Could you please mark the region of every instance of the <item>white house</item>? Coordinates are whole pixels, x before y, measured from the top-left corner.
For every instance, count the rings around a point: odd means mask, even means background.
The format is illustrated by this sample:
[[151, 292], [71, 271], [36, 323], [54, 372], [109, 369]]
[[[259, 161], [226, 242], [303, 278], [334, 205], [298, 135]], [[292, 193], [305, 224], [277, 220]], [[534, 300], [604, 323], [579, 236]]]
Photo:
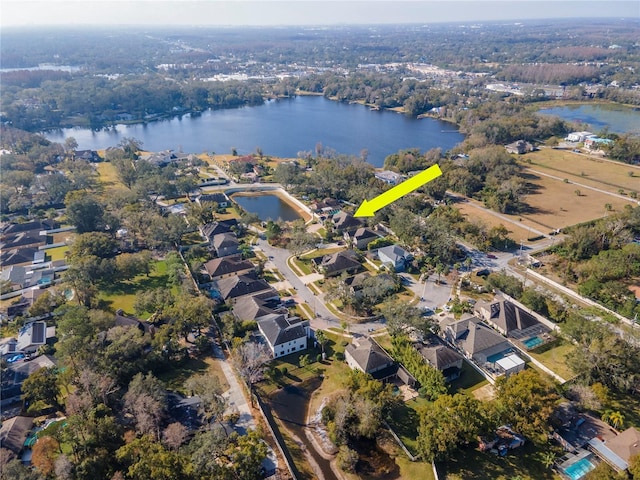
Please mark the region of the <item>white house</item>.
[[403, 178], [402, 175], [395, 172], [386, 170], [387, 171], [381, 171], [374, 174], [375, 178], [383, 181], [389, 184], [395, 185], [401, 182]]
[[397, 273], [405, 270], [406, 264], [412, 260], [412, 255], [398, 245], [390, 245], [379, 249], [377, 253], [379, 260], [385, 265], [391, 265]]
[[594, 134], [591, 132], [585, 131], [583, 131], [579, 132], [570, 132], [566, 138], [567, 141], [574, 142], [583, 142], [585, 141], [587, 137], [588, 137]]
[[310, 334], [309, 321], [303, 321], [297, 317], [292, 317], [286, 318], [284, 314], [272, 314], [265, 316], [258, 321], [258, 326], [259, 330], [265, 339], [270, 350], [274, 358], [305, 350], [307, 347], [307, 340]]

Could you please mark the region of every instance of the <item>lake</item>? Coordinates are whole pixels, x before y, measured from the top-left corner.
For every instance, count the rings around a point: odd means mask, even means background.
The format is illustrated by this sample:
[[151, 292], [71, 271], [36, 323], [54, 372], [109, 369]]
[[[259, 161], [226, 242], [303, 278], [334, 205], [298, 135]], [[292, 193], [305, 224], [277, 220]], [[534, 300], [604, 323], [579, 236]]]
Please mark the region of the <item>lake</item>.
[[248, 212], [257, 214], [262, 221], [283, 219], [285, 221], [293, 221], [301, 218], [293, 207], [276, 195], [265, 194], [246, 196], [248, 195], [234, 194], [231, 198]]
[[640, 134], [640, 111], [619, 105], [601, 104], [588, 104], [586, 105], [570, 105], [541, 109], [537, 113], [557, 116], [565, 120], [587, 124], [590, 131], [597, 133], [607, 126], [612, 133], [622, 134], [626, 132]]
[[374, 111], [362, 105], [332, 101], [320, 96], [299, 96], [294, 98], [268, 101], [261, 106], [209, 111], [194, 115], [189, 114], [171, 119], [132, 125], [118, 125], [113, 129], [97, 131], [75, 128], [46, 132], [45, 137], [56, 142], [64, 142], [65, 138], [73, 136], [81, 149], [97, 150], [117, 145], [123, 137], [133, 137], [142, 141], [144, 150], [153, 151], [172, 150], [193, 153], [212, 152], [229, 154], [234, 147], [240, 155], [252, 153], [259, 146], [265, 154], [280, 157], [295, 158], [300, 151], [314, 151], [319, 143], [340, 153], [360, 156], [362, 149], [367, 149], [369, 162], [378, 167], [382, 166], [385, 157], [401, 149], [418, 148], [424, 151], [438, 147], [446, 152], [465, 139], [453, 124], [430, 118], [418, 119], [390, 111]]

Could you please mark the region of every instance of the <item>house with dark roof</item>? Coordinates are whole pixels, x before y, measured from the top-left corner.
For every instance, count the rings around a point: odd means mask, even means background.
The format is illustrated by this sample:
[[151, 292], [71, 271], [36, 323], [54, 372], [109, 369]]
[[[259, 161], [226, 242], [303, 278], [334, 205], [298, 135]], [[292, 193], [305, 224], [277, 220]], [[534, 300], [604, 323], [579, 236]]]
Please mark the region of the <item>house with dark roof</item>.
[[212, 241], [213, 237], [218, 234], [227, 233], [233, 232], [233, 227], [235, 227], [238, 223], [236, 219], [228, 219], [230, 220], [216, 221], [207, 224], [203, 226], [199, 226], [199, 231], [207, 240]]
[[133, 317], [125, 315], [123, 310], [119, 309], [116, 313], [115, 318], [115, 326], [126, 327], [133, 327], [138, 329], [144, 334], [149, 334], [152, 336], [156, 333], [156, 329], [155, 325], [149, 322]]
[[254, 264], [247, 260], [243, 260], [240, 255], [232, 255], [213, 259], [207, 262], [203, 266], [203, 272], [213, 281], [235, 275], [243, 275], [251, 272], [255, 270]]
[[394, 271], [401, 272], [405, 269], [407, 264], [413, 259], [412, 255], [401, 247], [397, 245], [390, 245], [379, 249], [378, 248], [377, 254], [378, 258], [384, 265], [393, 267]]
[[279, 298], [278, 292], [263, 279], [258, 279], [254, 271], [248, 274], [234, 276], [221, 279], [216, 282], [217, 289], [222, 299], [226, 302], [237, 303], [242, 297], [253, 296], [261, 293], [261, 299]]
[[261, 318], [257, 323], [260, 332], [265, 339], [274, 359], [292, 353], [299, 352], [307, 348], [307, 340], [310, 334], [309, 321], [303, 321], [298, 317], [288, 317], [283, 314], [272, 314]]
[[345, 359], [350, 368], [359, 370], [372, 375], [374, 378], [381, 379], [395, 375], [397, 368], [394, 360], [374, 340], [368, 337], [353, 338], [351, 345], [350, 343], [345, 350]]
[[374, 231], [364, 227], [360, 227], [351, 234], [345, 233], [346, 238], [351, 241], [353, 246], [354, 247], [360, 250], [365, 250], [369, 243], [379, 238], [379, 235]]
[[16, 349], [21, 352], [26, 353], [33, 353], [41, 346], [46, 345], [46, 331], [47, 329], [45, 321], [35, 321], [24, 325], [19, 331]]
[[288, 309], [286, 307], [282, 307], [279, 299], [271, 298], [260, 298], [263, 296], [259, 294], [254, 296], [241, 298], [239, 301], [234, 304], [232, 312], [235, 318], [240, 322], [247, 321], [258, 321], [262, 318], [269, 315], [276, 314], [288, 313]]
[[349, 232], [354, 231], [363, 226], [363, 222], [362, 221], [343, 211], [341, 211], [332, 216], [332, 220], [335, 228], [339, 233], [345, 232]]
[[198, 196], [195, 200], [198, 204], [202, 204], [202, 202], [216, 202], [219, 208], [227, 208], [230, 203], [229, 198], [223, 193], [212, 193], [210, 194], [203, 194]]
[[442, 372], [446, 381], [451, 381], [457, 379], [460, 375], [462, 367], [463, 358], [458, 352], [447, 346], [434, 334], [429, 334], [420, 342], [413, 345], [419, 352], [427, 363], [434, 368]]
[[214, 236], [211, 243], [214, 250], [217, 256], [221, 257], [238, 254], [239, 252], [239, 242], [236, 235], [233, 233], [221, 233]]
[[[0, 430], [0, 444], [8, 453], [7, 457], [3, 456], [2, 460], [8, 462], [16, 458], [19, 458], [24, 448], [25, 441], [33, 426], [33, 417], [16, 416], [10, 419], [3, 421]], [[1, 471], [5, 468], [0, 468]]]
[[0, 234], [0, 264], [4, 267], [8, 267], [12, 265], [31, 264], [37, 251], [39, 246], [44, 246], [46, 242], [46, 231], [54, 229], [57, 225], [54, 221], [46, 220], [16, 224], [10, 224], [4, 227]]
[[100, 162], [103, 160], [100, 156], [97, 151], [91, 150], [76, 150], [74, 155], [75, 159], [78, 159], [94, 163]]
[[519, 339], [528, 336], [530, 331], [532, 334], [545, 333], [549, 331], [547, 327], [539, 322], [536, 317], [519, 306], [501, 296], [497, 295], [492, 301], [478, 301], [474, 307], [474, 314], [486, 322], [502, 334], [508, 337]]
[[448, 324], [442, 331], [445, 339], [451, 344], [457, 347], [460, 352], [464, 354], [467, 358], [472, 359], [479, 365], [483, 366], [488, 361], [487, 359], [493, 355], [508, 351], [512, 349], [512, 345], [502, 336], [490, 327], [475, 317], [469, 317], [469, 318], [458, 320]]
[[56, 366], [55, 360], [51, 357], [47, 355], [40, 355], [31, 360], [11, 363], [6, 368], [2, 369], [1, 376], [0, 406], [4, 407], [21, 401], [21, 387], [24, 380], [37, 371], [43, 368], [51, 368]]
[[346, 250], [323, 256], [321, 261], [317, 267], [318, 271], [328, 277], [336, 276], [344, 272], [353, 273], [357, 272], [361, 268], [361, 264], [355, 251], [351, 250]]

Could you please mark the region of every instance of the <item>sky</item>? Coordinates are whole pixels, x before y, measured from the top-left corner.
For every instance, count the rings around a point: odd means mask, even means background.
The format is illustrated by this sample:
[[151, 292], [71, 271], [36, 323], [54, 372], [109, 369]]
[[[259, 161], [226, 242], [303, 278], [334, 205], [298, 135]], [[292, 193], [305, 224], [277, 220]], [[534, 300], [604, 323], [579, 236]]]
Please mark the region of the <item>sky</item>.
[[484, 0], [410, 0], [406, 1], [372, 0], [291, 0], [285, 1], [265, 0], [34, 0], [2, 0], [0, 8], [0, 26], [14, 26], [61, 25], [320, 25], [353, 24], [467, 22], [479, 22], [552, 18], [585, 18], [589, 17], [640, 18], [640, 0], [516, 0], [506, 1]]

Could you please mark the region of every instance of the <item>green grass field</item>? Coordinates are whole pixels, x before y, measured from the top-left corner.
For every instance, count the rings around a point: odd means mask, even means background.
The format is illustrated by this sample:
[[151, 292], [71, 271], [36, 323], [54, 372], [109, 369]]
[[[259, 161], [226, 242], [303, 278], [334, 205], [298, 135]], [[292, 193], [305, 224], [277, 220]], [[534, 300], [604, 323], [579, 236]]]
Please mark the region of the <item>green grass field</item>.
[[190, 359], [180, 366], [167, 371], [161, 372], [157, 377], [165, 383], [167, 389], [187, 394], [184, 388], [185, 381], [191, 376], [199, 374], [205, 374], [216, 376], [220, 382], [224, 391], [230, 389], [220, 365], [220, 360], [210, 357]]
[[538, 354], [531, 351], [527, 353], [566, 380], [573, 378], [575, 374], [566, 364], [566, 356], [575, 349], [575, 346], [567, 342], [563, 341], [560, 345], [545, 352]]
[[[137, 295], [143, 291], [150, 290], [157, 288], [167, 288], [167, 282], [166, 263], [163, 261], [159, 261], [154, 264], [154, 270], [147, 276], [143, 274], [135, 277], [131, 280], [118, 282], [114, 282], [108, 290], [102, 290], [99, 295], [99, 298], [106, 303], [107, 308], [113, 311], [121, 309], [126, 313], [132, 315], [135, 313], [133, 308]], [[140, 316], [144, 318], [148, 317], [153, 312], [145, 312]], [[171, 289], [177, 291], [174, 286]]]

